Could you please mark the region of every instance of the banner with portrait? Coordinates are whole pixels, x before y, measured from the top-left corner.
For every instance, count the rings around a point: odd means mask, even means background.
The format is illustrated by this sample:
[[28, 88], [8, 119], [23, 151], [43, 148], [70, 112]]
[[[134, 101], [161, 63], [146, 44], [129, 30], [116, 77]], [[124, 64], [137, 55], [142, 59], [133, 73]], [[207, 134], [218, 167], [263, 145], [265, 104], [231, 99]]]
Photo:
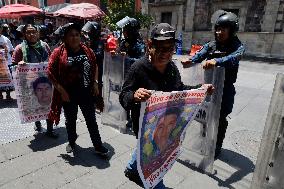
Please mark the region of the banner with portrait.
[[2, 91], [9, 90], [13, 90], [13, 83], [12, 76], [9, 70], [8, 65], [7, 59], [5, 57], [5, 53], [2, 51], [0, 51], [0, 90]]
[[138, 143], [137, 159], [139, 175], [144, 184], [145, 188], [152, 188], [158, 184], [162, 180], [164, 176], [171, 168], [181, 152], [181, 147], [185, 134], [186, 129], [194, 119], [200, 107], [206, 96], [206, 88], [177, 92], [154, 92], [148, 100], [144, 103], [142, 103], [139, 124], [140, 128]]
[[21, 123], [26, 123], [33, 122], [46, 119], [49, 112], [52, 98], [53, 91], [53, 87], [47, 76], [47, 63], [29, 63], [31, 64], [20, 65], [13, 71], [13, 75], [15, 86], [15, 90], [17, 101], [20, 117]]

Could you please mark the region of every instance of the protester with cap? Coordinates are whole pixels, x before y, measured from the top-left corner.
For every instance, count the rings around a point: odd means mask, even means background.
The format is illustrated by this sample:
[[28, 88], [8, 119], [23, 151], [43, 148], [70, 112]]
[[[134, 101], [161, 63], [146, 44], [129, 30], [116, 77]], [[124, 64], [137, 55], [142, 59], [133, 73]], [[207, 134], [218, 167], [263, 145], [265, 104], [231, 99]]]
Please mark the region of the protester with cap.
[[[47, 62], [50, 54], [50, 49], [47, 43], [44, 42], [39, 39], [39, 34], [38, 27], [34, 25], [30, 24], [28, 24], [24, 26], [22, 31], [24, 36], [24, 39], [22, 43], [16, 46], [12, 59], [13, 64], [19, 65], [20, 66], [29, 63], [40, 63]], [[47, 119], [46, 121], [47, 125], [47, 131], [45, 134], [49, 137], [53, 138], [57, 138], [58, 134], [54, 132], [53, 127], [53, 123], [51, 120]], [[35, 124], [35, 130], [39, 132], [43, 131], [42, 130], [42, 125], [40, 121], [36, 121]]]
[[[121, 105], [127, 110], [131, 110], [132, 114], [134, 132], [137, 139], [138, 137], [140, 108], [140, 103], [146, 101], [151, 95], [151, 90], [168, 92], [173, 91], [179, 91], [201, 87], [201, 85], [195, 86], [187, 86], [182, 83], [180, 74], [175, 64], [172, 60], [172, 56], [175, 50], [175, 29], [166, 23], [160, 23], [154, 27], [151, 33], [151, 38], [148, 42], [148, 54], [135, 62], [131, 67], [126, 77], [125, 82], [122, 88], [122, 91], [119, 97]], [[125, 170], [125, 175], [131, 180], [142, 186], [142, 182], [137, 171], [136, 150], [135, 150]], [[155, 188], [165, 188], [162, 180]], [[212, 90], [212, 85], [210, 85], [209, 90]]]
[[[1, 23], [0, 28], [0, 50], [3, 51], [4, 56], [5, 54], [6, 63], [8, 63], [8, 66], [10, 70], [10, 74], [13, 74], [11, 73], [11, 69], [10, 67], [12, 63], [12, 60], [11, 56], [14, 50], [14, 49], [11, 42], [7, 37], [3, 35], [3, 26]], [[2, 87], [0, 93], [0, 99], [3, 99], [3, 96], [2, 91], [5, 91], [6, 93], [6, 99], [8, 100], [12, 99], [10, 93], [14, 88], [12, 87]]]
[[218, 157], [221, 151], [222, 144], [225, 137], [226, 130], [228, 125], [228, 122], [226, 118], [232, 111], [234, 102], [235, 90], [234, 83], [236, 82], [239, 65], [239, 62], [245, 50], [244, 46], [238, 38], [236, 34], [239, 28], [238, 17], [234, 13], [223, 11], [218, 11], [217, 14], [218, 14], [214, 24], [214, 29], [215, 40], [208, 43], [204, 45], [202, 49], [189, 60], [183, 61], [184, 64], [200, 63], [205, 60], [203, 67], [205, 69], [211, 69], [215, 67], [225, 67], [225, 76], [223, 92], [220, 114], [218, 132], [215, 154], [215, 157]]
[[52, 103], [49, 118], [57, 124], [59, 123], [61, 109], [63, 106], [66, 121], [65, 123], [67, 131], [69, 144], [66, 147], [67, 154], [73, 152], [75, 148], [76, 140], [78, 136], [76, 132], [76, 124], [78, 109], [79, 105], [83, 114], [93, 144], [95, 148], [95, 152], [102, 155], [107, 155], [109, 151], [106, 147], [103, 146], [96, 121], [95, 104], [95, 100], [99, 95], [97, 77], [98, 79], [96, 60], [95, 55], [92, 50], [85, 45], [81, 43], [81, 29], [79, 25], [71, 23], [62, 26], [61, 35], [64, 43], [54, 50], [49, 60], [48, 75], [52, 82], [55, 88], [53, 95]]

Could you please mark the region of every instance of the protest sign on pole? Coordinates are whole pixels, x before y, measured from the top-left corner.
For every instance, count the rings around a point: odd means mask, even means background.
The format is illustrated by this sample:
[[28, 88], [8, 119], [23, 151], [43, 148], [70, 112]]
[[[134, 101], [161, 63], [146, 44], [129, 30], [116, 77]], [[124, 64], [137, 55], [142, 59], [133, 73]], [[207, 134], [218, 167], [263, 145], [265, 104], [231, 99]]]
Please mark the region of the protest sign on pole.
[[175, 92], [154, 92], [148, 100], [141, 104], [141, 108], [139, 124], [139, 132], [137, 156], [138, 171], [145, 188], [152, 188], [160, 182], [179, 156], [181, 152], [181, 145], [185, 135], [186, 129], [194, 118], [206, 96], [206, 89], [196, 89], [194, 90]]
[[47, 63], [30, 63], [32, 64], [19, 65], [13, 72], [13, 77], [15, 85], [15, 90], [17, 101], [20, 117], [21, 123], [26, 123], [33, 122], [46, 119], [49, 112], [52, 98], [53, 91], [53, 87], [47, 76]]
[[101, 120], [103, 124], [111, 126], [117, 129], [121, 132], [124, 133], [126, 129], [125, 124], [126, 126], [126, 113], [119, 101], [119, 95], [121, 91], [124, 80], [124, 64], [125, 58], [121, 55], [112, 55], [109, 52], [105, 52], [104, 60], [103, 87], [103, 96], [105, 105]]
[[8, 65], [7, 59], [6, 59], [4, 54], [6, 54], [2, 51], [0, 51], [0, 90], [9, 90], [13, 89], [13, 83], [11, 74], [9, 70]]

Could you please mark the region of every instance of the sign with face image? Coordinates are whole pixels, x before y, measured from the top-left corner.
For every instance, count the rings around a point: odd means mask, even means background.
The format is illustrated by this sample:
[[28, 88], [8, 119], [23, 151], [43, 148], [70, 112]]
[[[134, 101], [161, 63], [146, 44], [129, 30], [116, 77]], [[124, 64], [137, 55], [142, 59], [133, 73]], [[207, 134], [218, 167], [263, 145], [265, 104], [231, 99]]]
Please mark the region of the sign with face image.
[[13, 90], [13, 83], [11, 74], [8, 67], [8, 64], [5, 50], [1, 49], [1, 44], [0, 47], [0, 89], [3, 90]]
[[13, 73], [14, 82], [15, 84], [15, 91], [20, 115], [21, 123], [25, 123], [37, 121], [41, 120], [46, 119], [49, 112], [52, 98], [53, 91], [53, 87], [47, 76], [47, 63], [31, 63], [33, 64], [19, 65]]
[[141, 104], [140, 130], [139, 133], [137, 157], [138, 169], [140, 177], [144, 184], [145, 188], [152, 188], [160, 182], [173, 165], [176, 160], [179, 156], [181, 152], [181, 147], [185, 134], [186, 129], [195, 117], [200, 107], [206, 96], [206, 89], [197, 89], [193, 90], [176, 92], [154, 92], [150, 98], [146, 102]]

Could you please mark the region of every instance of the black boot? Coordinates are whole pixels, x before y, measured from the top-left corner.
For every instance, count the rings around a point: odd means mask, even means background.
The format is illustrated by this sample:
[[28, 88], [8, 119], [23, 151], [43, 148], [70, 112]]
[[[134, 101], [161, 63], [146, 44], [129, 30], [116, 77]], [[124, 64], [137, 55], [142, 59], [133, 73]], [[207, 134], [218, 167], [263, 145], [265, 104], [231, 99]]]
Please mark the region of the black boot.
[[47, 119], [46, 121], [47, 125], [47, 132], [45, 133], [46, 135], [47, 136], [51, 138], [55, 138], [54, 139], [58, 138], [58, 135], [55, 131], [54, 133], [53, 126], [53, 122]]
[[42, 130], [42, 126], [40, 121], [36, 121], [35, 124], [34, 130], [38, 132], [41, 132]]
[[7, 91], [6, 94], [6, 100], [12, 100], [12, 98], [10, 94], [10, 91]]
[[228, 121], [227, 121], [226, 117], [220, 117], [219, 119], [219, 123], [218, 130], [217, 139], [215, 153], [215, 160], [220, 155], [223, 142], [223, 141], [225, 137], [226, 130], [228, 125]]

